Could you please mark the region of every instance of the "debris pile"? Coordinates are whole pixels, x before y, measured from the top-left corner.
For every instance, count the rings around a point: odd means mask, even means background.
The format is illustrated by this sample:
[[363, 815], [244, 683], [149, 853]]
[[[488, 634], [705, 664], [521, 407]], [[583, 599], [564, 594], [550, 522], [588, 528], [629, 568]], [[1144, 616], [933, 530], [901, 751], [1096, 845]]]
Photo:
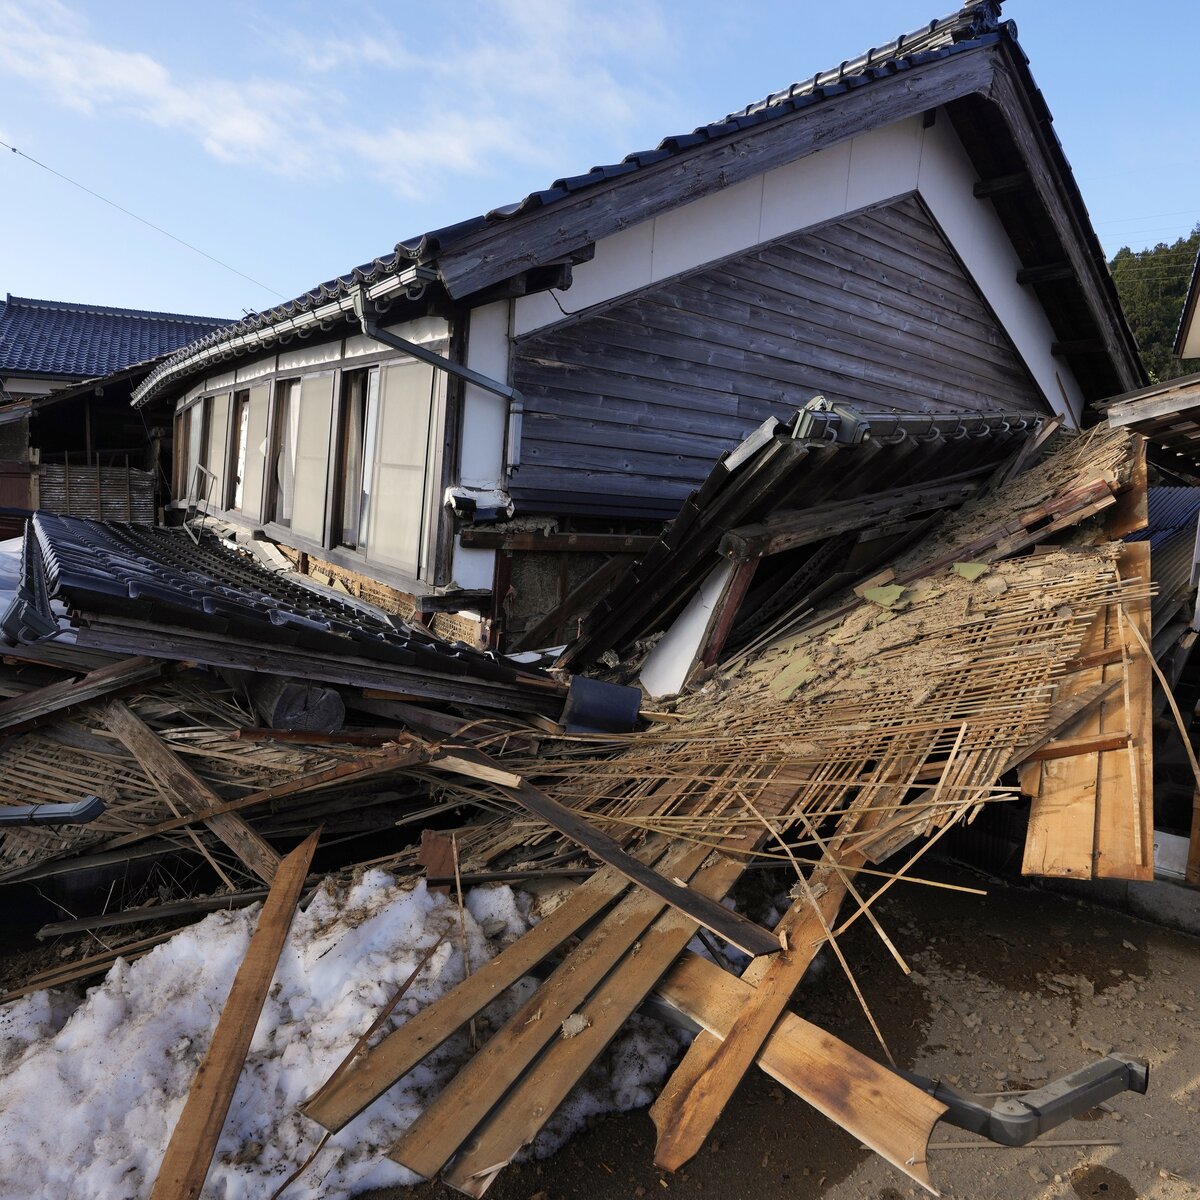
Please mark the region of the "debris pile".
[[[259, 563], [209, 537], [37, 515], [23, 540], [21, 577], [8, 613], [0, 762], [11, 784], [4, 803], [44, 810], [99, 796], [104, 811], [86, 824], [3, 825], [0, 882], [103, 871], [176, 884], [150, 901], [53, 923], [46, 936], [118, 933], [10, 987], [47, 1030], [42, 1042], [15, 1045], [0, 1085], [1, 1112], [44, 1056], [62, 1055], [120, 996], [129, 1014], [112, 1028], [134, 1035], [142, 981], [185, 959], [223, 1018], [183, 1028], [155, 1152], [128, 1150], [140, 1194], [189, 1195], [252, 1164], [261, 1186], [327, 1177], [333, 1187], [432, 1176], [476, 1197], [529, 1145], [556, 1137], [606, 1051], [656, 1017], [696, 1034], [654, 1101], [658, 1165], [676, 1170], [697, 1153], [746, 1072], [757, 1066], [932, 1191], [926, 1148], [935, 1123], [1003, 1127], [972, 1098], [882, 1065], [787, 1009], [816, 954], [827, 945], [891, 1060], [840, 939], [851, 924], [867, 923], [905, 974], [905, 955], [879, 920], [876, 901], [898, 882], [935, 886], [916, 866], [952, 829], [1031, 796], [1024, 871], [1061, 877], [1147, 879], [1154, 875], [1154, 655], [1181, 675], [1193, 637], [1179, 568], [1153, 560], [1160, 511], [1194, 538], [1196, 514], [1148, 487], [1143, 439], [1105, 426], [1076, 436], [1034, 419], [885, 416], [814, 406], [764, 427], [721, 462], [640, 563], [614, 582], [550, 672], [477, 652]], [[767, 866], [787, 872], [791, 903], [770, 929], [726, 902], [746, 870]], [[1092, 1103], [1145, 1081], [1144, 1068], [1110, 1055], [1072, 1086]], [[663, 1076], [667, 1051], [642, 1037], [647, 1067], [590, 1105], [617, 1108]], [[43, 991], [109, 973], [67, 1023]], [[207, 974], [187, 942], [232, 929], [240, 946]], [[1033, 1137], [1070, 1115], [1029, 1095], [1018, 1136]], [[260, 917], [223, 911], [168, 942], [180, 921], [265, 900]], [[260, 1097], [221, 1125], [239, 1075]], [[633, 729], [618, 716], [636, 684], [642, 703]], [[183, 1067], [207, 1055], [185, 1102]]]

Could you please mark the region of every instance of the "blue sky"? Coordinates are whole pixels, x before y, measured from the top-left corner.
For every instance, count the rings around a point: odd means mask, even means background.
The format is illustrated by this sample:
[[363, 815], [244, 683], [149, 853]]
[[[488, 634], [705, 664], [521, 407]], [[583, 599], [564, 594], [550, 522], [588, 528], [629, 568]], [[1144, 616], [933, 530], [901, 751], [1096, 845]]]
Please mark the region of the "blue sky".
[[[662, 0], [445, 0], [440, 4], [209, 0], [204, 5], [126, 0], [0, 0], [0, 138], [235, 267], [254, 283], [192, 253], [5, 150], [0, 156], [0, 292], [234, 317], [293, 295], [390, 249], [397, 240], [507, 203], [552, 180], [656, 144], [953, 10], [937, 0], [860, 0], [839, 5], [793, 0], [741, 4]], [[1134, 11], [1115, 0], [1008, 0], [1004, 15], [1014, 20], [1107, 253], [1176, 239], [1200, 220], [1200, 155], [1196, 155], [1195, 14], [1182, 0], [1142, 0]]]

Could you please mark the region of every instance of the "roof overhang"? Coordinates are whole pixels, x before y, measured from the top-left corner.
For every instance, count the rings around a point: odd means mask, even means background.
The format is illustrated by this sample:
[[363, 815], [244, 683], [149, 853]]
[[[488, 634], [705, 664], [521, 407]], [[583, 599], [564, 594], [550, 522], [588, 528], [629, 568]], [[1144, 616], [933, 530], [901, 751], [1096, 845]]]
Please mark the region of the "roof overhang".
[[[352, 290], [321, 305], [223, 337], [215, 335], [186, 348], [159, 365], [131, 393], [131, 402], [136, 407], [141, 407], [173, 382], [197, 374], [211, 365], [271, 347], [294, 336], [304, 338], [331, 328], [346, 317], [353, 319], [357, 290]], [[374, 306], [397, 298], [419, 299], [429, 284], [438, 278], [437, 272], [428, 267], [409, 265], [373, 284], [362, 286], [361, 291]]]
[[1107, 418], [1110, 425], [1128, 428], [1147, 437], [1152, 445], [1200, 461], [1200, 373], [1158, 384], [1116, 397], [1107, 405]]

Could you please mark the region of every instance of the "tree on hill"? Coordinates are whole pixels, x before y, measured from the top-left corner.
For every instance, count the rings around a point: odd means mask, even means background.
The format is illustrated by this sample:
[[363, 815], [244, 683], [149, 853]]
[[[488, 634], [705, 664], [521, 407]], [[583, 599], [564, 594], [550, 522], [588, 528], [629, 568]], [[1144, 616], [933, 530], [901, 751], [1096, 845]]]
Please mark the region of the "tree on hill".
[[1179, 360], [1174, 357], [1173, 346], [1192, 270], [1200, 243], [1200, 223], [1190, 235], [1171, 244], [1161, 243], [1152, 248], [1136, 252], [1122, 246], [1109, 265], [1122, 305], [1140, 350], [1143, 362], [1153, 383], [1200, 371], [1200, 360]]

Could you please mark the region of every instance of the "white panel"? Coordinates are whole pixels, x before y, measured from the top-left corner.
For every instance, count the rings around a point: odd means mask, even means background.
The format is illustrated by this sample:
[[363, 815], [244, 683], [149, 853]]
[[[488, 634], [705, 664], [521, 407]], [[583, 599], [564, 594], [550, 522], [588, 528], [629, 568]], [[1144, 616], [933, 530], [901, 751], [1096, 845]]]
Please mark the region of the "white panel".
[[564, 316], [584, 309], [611, 297], [640, 289], [651, 283], [651, 258], [654, 234], [654, 221], [648, 221], [601, 240], [597, 245], [594, 259], [574, 268], [571, 289], [557, 294], [561, 309], [550, 294], [543, 292], [517, 299], [515, 303], [514, 336], [554, 323]]
[[1193, 314], [1186, 333], [1183, 344], [1183, 358], [1200, 358], [1200, 304]]
[[654, 222], [652, 276], [654, 280], [662, 280], [692, 269], [697, 265], [727, 256], [761, 241], [760, 224], [764, 179], [758, 176], [727, 188], [657, 217]]
[[1015, 282], [1021, 263], [990, 202], [974, 198], [972, 187], [979, 178], [944, 113], [940, 113], [933, 127], [925, 131], [918, 184], [921, 195], [1013, 343], [1053, 411], [1065, 414], [1075, 427], [1085, 399], [1067, 363], [1049, 352], [1055, 334], [1033, 290]]
[[294, 493], [291, 528], [299, 536], [324, 544], [326, 498], [329, 468], [329, 451], [334, 377], [332, 373], [302, 378], [299, 400], [300, 410], [298, 427]]
[[304, 367], [333, 362], [341, 357], [341, 338], [321, 343], [304, 343], [295, 348], [281, 349], [278, 355], [278, 371], [293, 371]]
[[493, 585], [495, 562], [495, 551], [474, 548], [463, 548], [456, 537], [454, 544], [451, 577], [452, 581], [457, 587], [465, 589], [490, 589]]
[[383, 343], [379, 342], [364, 335], [360, 334], [345, 338], [344, 358], [347, 359], [369, 355], [375, 355], [392, 349]]
[[202, 391], [216, 391], [231, 388], [235, 382], [235, 372], [231, 370], [218, 375], [210, 376], [206, 378]]
[[653, 699], [676, 695], [682, 688], [700, 652], [715, 609], [732, 577], [735, 564], [725, 560], [715, 567], [646, 659], [638, 680]]
[[270, 391], [270, 384], [263, 383], [250, 389], [242, 512], [245, 517], [256, 521], [261, 520], [263, 488], [267, 449], [267, 426]]
[[449, 326], [444, 317], [426, 316], [402, 323], [382, 326], [384, 330], [414, 343], [423, 344], [445, 340], [449, 335]]
[[845, 142], [813, 154], [765, 175], [760, 229], [762, 240], [766, 241], [785, 236], [794, 231], [825, 222], [845, 212], [850, 165], [851, 143]]
[[276, 369], [276, 356], [272, 354], [264, 358], [258, 359], [238, 366], [235, 373], [237, 382], [241, 383], [273, 373]]
[[212, 397], [206, 467], [215, 477], [209, 484], [208, 496], [210, 508], [214, 510], [223, 508], [225, 480], [227, 472], [227, 436], [231, 394], [223, 393]]
[[367, 550], [368, 561], [395, 566], [416, 578], [421, 557], [421, 545], [428, 500], [426, 489], [430, 413], [432, 401], [433, 367], [412, 361], [382, 368], [380, 415], [373, 478], [374, 485]]
[[[507, 417], [507, 400], [470, 384], [464, 388], [464, 402], [459, 470], [459, 482], [468, 487], [493, 488], [503, 486], [504, 460]], [[509, 303], [501, 301], [472, 310], [468, 332], [467, 365], [472, 369], [495, 380], [507, 382], [509, 378]]]
[[917, 189], [922, 140], [921, 117], [915, 117], [856, 136], [850, 143], [850, 167], [846, 198], [846, 210], [850, 211], [875, 203], [884, 198], [905, 194]]

